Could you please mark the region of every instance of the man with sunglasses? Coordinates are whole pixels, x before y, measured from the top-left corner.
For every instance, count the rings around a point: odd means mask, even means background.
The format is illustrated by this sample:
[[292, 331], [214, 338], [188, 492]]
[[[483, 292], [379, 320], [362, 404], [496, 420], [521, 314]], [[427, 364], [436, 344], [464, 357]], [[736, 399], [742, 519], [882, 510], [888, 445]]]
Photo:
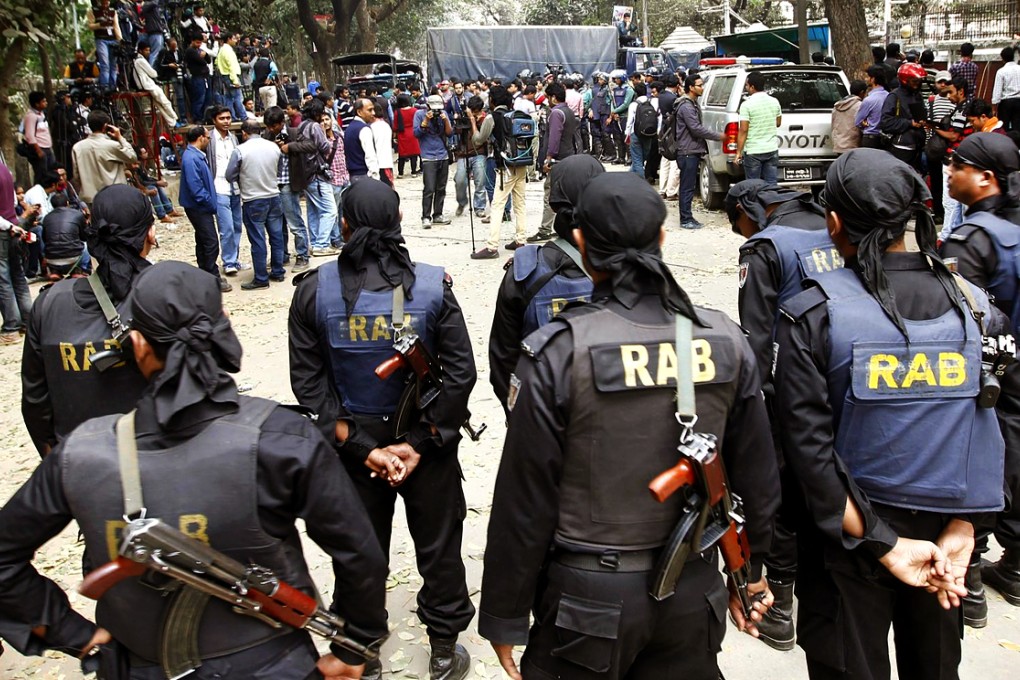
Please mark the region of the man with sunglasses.
[[[941, 255], [949, 264], [955, 259], [958, 272], [971, 283], [988, 291], [996, 306], [1011, 318], [1015, 335], [1020, 325], [1020, 265], [1015, 258], [1020, 251], [1020, 202], [1008, 189], [1010, 176], [1020, 170], [1020, 156], [1014, 143], [1006, 136], [994, 133], [974, 133], [961, 142], [954, 153], [949, 167], [948, 193], [966, 208], [962, 222], [942, 246]], [[1020, 380], [1020, 365], [1014, 362], [1001, 377], [1002, 389], [997, 405], [1006, 447], [1005, 479], [1013, 498], [1012, 507], [996, 515], [994, 535], [1005, 552], [997, 564], [983, 563], [979, 555], [987, 550], [987, 531], [977, 533], [977, 542], [966, 577], [968, 593], [963, 604], [965, 625], [977, 628], [984, 627], [987, 620], [987, 604], [983, 587], [983, 582], [998, 590], [1010, 605], [1020, 606], [1020, 455], [1020, 436], [1015, 427], [1006, 427], [1009, 415], [1020, 412], [1015, 386]], [[1015, 347], [1010, 343], [1001, 349], [1015, 355]]]

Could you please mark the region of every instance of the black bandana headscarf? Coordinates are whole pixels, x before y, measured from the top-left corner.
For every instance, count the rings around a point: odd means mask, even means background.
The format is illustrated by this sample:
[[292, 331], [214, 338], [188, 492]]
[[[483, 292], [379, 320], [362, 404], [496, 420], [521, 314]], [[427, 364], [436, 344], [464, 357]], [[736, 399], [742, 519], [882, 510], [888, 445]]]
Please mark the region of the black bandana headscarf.
[[866, 287], [904, 336], [909, 338], [905, 324], [898, 310], [882, 264], [882, 256], [888, 247], [903, 237], [910, 219], [916, 215], [915, 238], [920, 252], [927, 257], [934, 272], [961, 315], [966, 315], [951, 274], [936, 252], [936, 234], [931, 212], [924, 203], [932, 197], [924, 181], [911, 167], [882, 150], [863, 148], [844, 153], [830, 167], [820, 201], [843, 220], [843, 228], [850, 243], [858, 247], [856, 270]]
[[604, 166], [593, 157], [586, 154], [576, 154], [553, 166], [550, 176], [550, 185], [549, 206], [556, 213], [554, 229], [558, 236], [575, 245], [572, 232], [578, 223], [577, 206], [582, 192], [590, 180], [606, 172]]
[[810, 198], [810, 194], [789, 188], [772, 185], [760, 179], [752, 179], [739, 182], [731, 186], [725, 198], [725, 208], [735, 233], [739, 233], [735, 225], [738, 214], [737, 207], [739, 206], [757, 226], [759, 231], [767, 228], [769, 219], [767, 209], [771, 205], [793, 201], [800, 201], [805, 209], [816, 213], [820, 216], [824, 216], [824, 210]]
[[151, 264], [140, 255], [149, 230], [154, 222], [152, 207], [147, 197], [136, 189], [124, 184], [116, 184], [104, 188], [96, 194], [91, 211], [91, 222], [86, 231], [86, 239], [89, 252], [98, 262], [97, 272], [109, 295], [116, 301], [126, 299], [136, 276]]
[[219, 402], [236, 401], [237, 396], [233, 381], [227, 373], [240, 370], [242, 348], [223, 309], [220, 284], [216, 277], [191, 265], [176, 261], [163, 261], [150, 267], [136, 278], [131, 295], [132, 329], [139, 331], [150, 343], [166, 348], [165, 366], [153, 381], [156, 418], [163, 428], [181, 410], [208, 399]]
[[998, 183], [1001, 194], [1011, 207], [1020, 207], [1020, 153], [1015, 143], [1005, 135], [990, 132], [970, 134], [957, 148], [953, 156], [957, 161], [994, 174]]
[[627, 307], [632, 308], [642, 294], [641, 280], [652, 280], [659, 289], [663, 305], [667, 310], [680, 313], [700, 323], [689, 298], [677, 283], [661, 258], [660, 233], [667, 214], [664, 202], [648, 183], [633, 173], [605, 173], [591, 180], [580, 195], [577, 217], [584, 237], [587, 260], [594, 269], [610, 275], [614, 297]]
[[339, 257], [340, 269], [346, 313], [350, 317], [366, 280], [367, 262], [372, 261], [377, 263], [382, 276], [393, 288], [401, 284], [408, 299], [412, 298], [411, 289], [415, 281], [414, 265], [405, 247], [401, 231], [398, 193], [381, 181], [369, 178], [355, 183], [344, 195], [343, 215], [351, 234]]

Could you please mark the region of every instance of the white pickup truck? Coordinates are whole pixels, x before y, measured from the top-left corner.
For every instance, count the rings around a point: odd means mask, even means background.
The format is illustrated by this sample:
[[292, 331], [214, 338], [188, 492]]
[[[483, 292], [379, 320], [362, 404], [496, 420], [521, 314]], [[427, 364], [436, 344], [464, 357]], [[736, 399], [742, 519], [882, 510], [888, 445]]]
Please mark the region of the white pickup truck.
[[722, 142], [708, 141], [708, 153], [701, 165], [699, 176], [699, 192], [706, 209], [720, 208], [730, 183], [743, 180], [743, 168], [735, 163], [739, 125], [739, 107], [746, 96], [745, 85], [747, 74], [753, 69], [765, 75], [767, 92], [780, 102], [782, 109], [782, 124], [779, 129], [779, 159], [778, 184], [783, 185], [822, 185], [829, 166], [837, 156], [831, 144], [831, 116], [834, 104], [849, 94], [849, 82], [839, 67], [783, 64], [766, 66], [731, 66], [700, 71], [705, 86], [700, 101], [705, 126], [723, 134]]

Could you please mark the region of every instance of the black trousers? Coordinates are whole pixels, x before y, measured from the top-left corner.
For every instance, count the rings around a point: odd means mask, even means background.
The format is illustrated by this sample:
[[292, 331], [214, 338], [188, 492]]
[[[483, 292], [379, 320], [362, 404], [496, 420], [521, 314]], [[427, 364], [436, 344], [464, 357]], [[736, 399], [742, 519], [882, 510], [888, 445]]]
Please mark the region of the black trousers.
[[[300, 631], [276, 638], [254, 648], [217, 658], [203, 660], [202, 666], [186, 677], [196, 680], [218, 680], [222, 678], [243, 678], [255, 680], [303, 680], [323, 677], [314, 669], [319, 656], [308, 632]], [[161, 666], [151, 665], [137, 666], [133, 664], [129, 672], [129, 680], [165, 680], [166, 676]]]
[[782, 502], [776, 518], [772, 547], [764, 560], [767, 570], [767, 575], [770, 580], [785, 583], [789, 583], [795, 580], [797, 572], [797, 526], [806, 511], [799, 485], [789, 466], [784, 464], [780, 469], [781, 491]]
[[447, 159], [437, 161], [422, 159], [423, 186], [422, 213], [422, 219], [428, 219], [437, 218], [443, 214], [443, 210], [449, 174], [449, 160]]
[[[796, 591], [799, 602], [797, 626], [798, 643], [806, 653], [810, 680], [888, 680], [891, 674], [888, 644], [890, 626], [894, 630], [896, 663], [900, 680], [953, 680], [958, 678], [963, 628], [962, 607], [943, 611], [934, 595], [901, 583], [864, 550], [848, 551], [821, 536], [813, 527], [803, 526], [797, 538], [800, 550]], [[921, 512], [916, 513], [882, 507], [878, 512], [900, 536], [934, 541], [948, 521], [947, 516]]]
[[1020, 130], [1020, 98], [1010, 98], [1001, 100], [998, 106], [998, 117], [1003, 124], [1006, 131], [1016, 130]]
[[220, 273], [216, 262], [219, 254], [219, 234], [215, 222], [215, 214], [202, 212], [194, 209], [185, 209], [185, 212], [195, 231], [195, 243], [196, 263], [199, 268], [212, 274], [219, 279]]
[[688, 680], [718, 680], [719, 674], [716, 658], [726, 631], [727, 592], [723, 584], [713, 550], [710, 562], [700, 558], [685, 565], [675, 595], [659, 603], [648, 594], [650, 578], [649, 572], [624, 573], [582, 570], [551, 562], [544, 575], [544, 587], [537, 600], [534, 622], [521, 665], [524, 680], [546, 680], [565, 678], [572, 680], [661, 680], [669, 678]]
[[28, 158], [28, 161], [33, 170], [33, 178], [35, 183], [38, 184], [46, 173], [54, 169], [56, 163], [56, 158], [52, 148], [44, 148], [42, 157], [38, 156], [33, 148]]
[[395, 503], [398, 495], [403, 499], [409, 530], [414, 543], [417, 566], [424, 583], [417, 596], [418, 616], [430, 636], [451, 638], [466, 630], [476, 611], [469, 597], [461, 549], [466, 505], [463, 492], [461, 471], [457, 457], [457, 444], [442, 449], [428, 451], [406, 482], [394, 489], [382, 480], [370, 477], [370, 472], [361, 461], [344, 461], [370, 517], [378, 539], [385, 554], [389, 553]]

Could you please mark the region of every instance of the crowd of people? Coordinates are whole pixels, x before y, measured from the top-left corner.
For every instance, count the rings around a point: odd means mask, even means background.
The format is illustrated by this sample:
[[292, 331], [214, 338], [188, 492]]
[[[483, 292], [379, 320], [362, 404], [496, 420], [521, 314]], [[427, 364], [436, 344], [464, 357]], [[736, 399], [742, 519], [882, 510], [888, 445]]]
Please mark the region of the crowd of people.
[[[1012, 123], [1020, 81], [1005, 67], [991, 104], [975, 98], [971, 55], [942, 73], [926, 67], [932, 56], [885, 48], [832, 114], [838, 157], [818, 195], [776, 185], [782, 110], [759, 71], [748, 74], [734, 156], [746, 176], [726, 193], [726, 217], [739, 236], [738, 325], [726, 315], [694, 304], [662, 259], [669, 199], [679, 201], [680, 228], [699, 229], [691, 208], [698, 165], [718, 133], [701, 122], [701, 74], [596, 73], [591, 83], [555, 68], [510, 78], [343, 87], [288, 93], [272, 86], [274, 63], [253, 66], [258, 99], [247, 106], [233, 79], [239, 35], [221, 33], [219, 99], [197, 111], [203, 123], [179, 131], [180, 205], [194, 229], [196, 264], [148, 261], [157, 222], [176, 213], [163, 185], [102, 108], [87, 112], [88, 135], [69, 149], [78, 189], [52, 150], [45, 99], [32, 94], [24, 128], [36, 183], [21, 193], [6, 165], [0, 165], [0, 299], [5, 343], [24, 339], [22, 414], [43, 462], [0, 512], [0, 637], [24, 654], [56, 649], [124, 669], [135, 679], [199, 669], [195, 677], [382, 678], [379, 648], [387, 636], [386, 576], [396, 498], [402, 499], [421, 577], [416, 613], [429, 635], [431, 680], [462, 680], [471, 658], [458, 639], [476, 617], [461, 551], [465, 507], [458, 451], [478, 370], [464, 314], [444, 267], [415, 261], [406, 247], [398, 181], [407, 171], [422, 182], [421, 230], [449, 226], [445, 192], [453, 171], [457, 217], [479, 218], [490, 230], [474, 261], [512, 253], [497, 289], [487, 352], [490, 381], [509, 423], [494, 491], [477, 624], [509, 677], [716, 677], [727, 611], [739, 629], [782, 651], [801, 644], [811, 679], [889, 676], [891, 628], [900, 677], [956, 677], [963, 626], [987, 625], [986, 584], [1020, 607], [1020, 366], [1014, 362], [1020, 321], [1020, 157]], [[191, 629], [193, 657], [175, 660], [188, 589], [157, 590], [135, 574], [108, 592], [93, 624], [76, 613], [57, 585], [28, 566], [33, 553], [75, 518], [85, 539], [87, 571], [118, 555], [117, 531], [139, 520], [135, 506], [250, 568], [313, 594], [294, 520], [330, 555], [336, 578], [330, 609], [345, 621], [320, 659], [306, 633], [235, 615], [227, 602], [211, 601]], [[296, 274], [288, 322], [290, 385], [305, 414], [240, 394], [229, 374], [239, 371], [243, 349], [222, 306], [232, 278], [249, 269], [242, 291], [285, 281], [288, 266]], [[649, 495], [649, 482], [668, 469], [690, 488], [661, 503]], [[525, 184], [544, 181], [541, 224], [528, 229]], [[118, 39], [122, 29], [105, 0], [89, 21]], [[45, 268], [56, 281], [32, 302], [27, 281]], [[997, 563], [981, 562], [992, 533], [1005, 551]], [[728, 584], [719, 575], [716, 536], [723, 536]], [[197, 35], [188, 50], [206, 63], [213, 58]], [[189, 578], [203, 580], [215, 571], [199, 560]], [[204, 33], [208, 23], [198, 8], [187, 20]], [[514, 221], [514, 237], [504, 243], [501, 224]]]

